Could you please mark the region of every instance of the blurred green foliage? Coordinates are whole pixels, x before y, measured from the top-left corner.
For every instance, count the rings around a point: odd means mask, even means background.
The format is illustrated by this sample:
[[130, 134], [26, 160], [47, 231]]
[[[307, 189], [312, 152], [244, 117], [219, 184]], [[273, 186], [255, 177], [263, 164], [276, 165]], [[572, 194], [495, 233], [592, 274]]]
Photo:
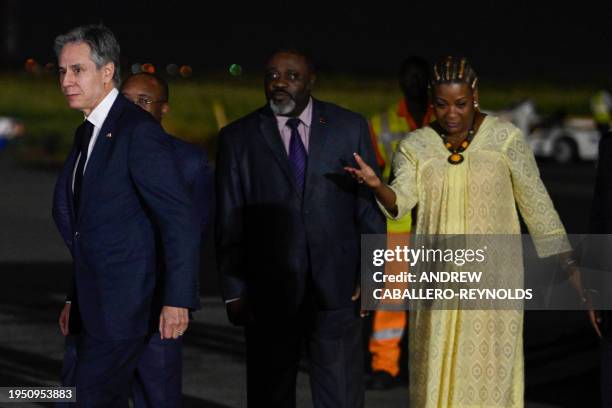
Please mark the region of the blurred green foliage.
[[[18, 144], [18, 149], [23, 153], [34, 152], [37, 160], [42, 154], [50, 161], [61, 161], [72, 144], [74, 130], [82, 118], [81, 114], [68, 108], [55, 79], [51, 74], [34, 75], [23, 73], [0, 75], [0, 116], [12, 116], [24, 122], [27, 134]], [[193, 78], [170, 80], [170, 112], [164, 120], [164, 126], [169, 133], [206, 146], [213, 152], [218, 125], [213, 106], [221, 106], [228, 121], [234, 120], [265, 104], [262, 81], [256, 77], [227, 75], [212, 77], [206, 80]], [[548, 114], [561, 109], [572, 115], [589, 115], [589, 98], [597, 90], [587, 85], [577, 84], [571, 87], [544, 83], [494, 83], [490, 81], [482, 81], [480, 90], [481, 106], [487, 110], [499, 110], [525, 98], [532, 99], [541, 113]], [[335, 103], [368, 116], [396, 103], [400, 95], [395, 81], [391, 80], [340, 76], [336, 77], [320, 76], [314, 94], [318, 98]]]

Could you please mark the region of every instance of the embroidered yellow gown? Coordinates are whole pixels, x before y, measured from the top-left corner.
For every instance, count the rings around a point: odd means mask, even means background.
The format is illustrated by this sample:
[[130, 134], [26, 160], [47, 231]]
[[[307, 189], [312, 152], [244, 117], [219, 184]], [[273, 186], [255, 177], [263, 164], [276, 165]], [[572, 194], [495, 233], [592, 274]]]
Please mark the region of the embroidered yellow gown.
[[[463, 154], [465, 159], [459, 166], [447, 163], [449, 154], [440, 137], [431, 127], [425, 127], [411, 133], [400, 144], [393, 162], [395, 178], [391, 186], [397, 196], [398, 215], [393, 217], [380, 205], [387, 218], [401, 217], [418, 204], [416, 234], [521, 234], [517, 206], [531, 234], [539, 256], [543, 257], [570, 250], [562, 223], [543, 184], [533, 155], [520, 130], [511, 124], [491, 116], [486, 116], [471, 144]], [[409, 334], [410, 408], [483, 407], [524, 407], [523, 312], [519, 310], [418, 310], [410, 313]], [[522, 263], [518, 258], [515, 270], [523, 276]]]

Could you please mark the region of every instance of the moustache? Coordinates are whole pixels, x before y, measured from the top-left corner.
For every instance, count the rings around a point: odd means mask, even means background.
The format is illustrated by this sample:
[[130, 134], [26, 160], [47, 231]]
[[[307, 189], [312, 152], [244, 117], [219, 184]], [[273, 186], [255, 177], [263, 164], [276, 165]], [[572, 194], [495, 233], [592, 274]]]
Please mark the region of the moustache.
[[275, 91], [274, 90], [271, 94], [272, 97], [275, 97], [281, 95], [285, 95], [291, 99], [295, 99], [292, 97], [294, 96], [289, 93], [285, 91], [279, 90]]

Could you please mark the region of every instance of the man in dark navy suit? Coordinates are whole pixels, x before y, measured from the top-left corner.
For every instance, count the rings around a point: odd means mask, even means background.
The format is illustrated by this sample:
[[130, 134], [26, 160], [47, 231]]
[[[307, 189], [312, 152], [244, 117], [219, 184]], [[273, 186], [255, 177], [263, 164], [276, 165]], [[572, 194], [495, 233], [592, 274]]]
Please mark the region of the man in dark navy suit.
[[[206, 150], [175, 137], [169, 135], [175, 151], [180, 170], [186, 182], [191, 196], [194, 202], [201, 233], [201, 244], [205, 241], [214, 213], [214, 192], [212, 172], [208, 162], [208, 156]], [[169, 88], [167, 82], [160, 76], [145, 72], [141, 72], [130, 76], [123, 81], [120, 91], [122, 95], [148, 112], [161, 124], [164, 116], [169, 112]]]
[[[161, 336], [154, 335], [150, 337], [138, 364], [132, 388], [132, 392], [135, 408], [162, 406], [180, 406], [182, 382], [182, 338], [161, 340]], [[179, 167], [194, 203], [201, 234], [201, 244], [205, 241], [208, 229], [213, 215], [214, 195], [212, 176], [205, 150], [170, 135]], [[120, 91], [122, 95], [151, 114], [160, 123], [169, 109], [169, 89], [166, 81], [157, 75], [148, 73], [139, 73], [130, 76], [122, 83]], [[62, 373], [62, 385], [67, 386], [74, 385], [74, 376], [77, 359], [75, 340], [70, 336], [67, 340], [67, 344]], [[58, 218], [58, 226], [61, 231], [70, 231], [70, 222], [68, 217]], [[62, 313], [68, 317], [71, 303], [67, 303]], [[58, 194], [58, 201], [65, 197]], [[157, 266], [163, 269], [163, 261]]]
[[299, 51], [288, 49], [273, 53], [267, 62], [265, 74], [267, 105], [225, 127], [220, 133], [216, 172], [217, 212], [217, 259], [223, 281], [223, 292], [230, 322], [246, 326], [248, 406], [253, 407], [295, 407], [295, 387], [301, 347], [306, 344], [309, 357], [310, 383], [315, 407], [363, 407], [363, 362], [359, 305], [360, 235], [366, 233], [385, 233], [385, 221], [378, 209], [372, 194], [345, 174], [343, 167], [353, 162], [353, 153], [375, 160], [367, 123], [362, 116], [332, 104], [319, 101], [310, 96], [316, 76], [309, 58]]
[[[187, 330], [189, 310], [199, 307], [198, 282], [200, 232], [195, 222], [196, 212], [185, 181], [178, 166], [172, 142], [152, 116], [119, 94], [117, 87], [119, 80], [119, 46], [113, 34], [103, 25], [79, 27], [56, 38], [55, 43], [62, 91], [70, 107], [82, 111], [86, 118], [76, 131], [74, 144], [59, 178], [54, 197], [54, 216], [56, 220], [69, 219], [68, 225], [62, 233], [74, 258], [74, 286], [69, 314], [61, 313], [60, 325], [64, 334], [78, 332], [76, 378], [77, 398], [79, 406], [96, 407], [126, 406], [134, 373], [151, 336], [158, 336], [162, 339], [177, 339]], [[165, 268], [157, 267], [161, 260]]]

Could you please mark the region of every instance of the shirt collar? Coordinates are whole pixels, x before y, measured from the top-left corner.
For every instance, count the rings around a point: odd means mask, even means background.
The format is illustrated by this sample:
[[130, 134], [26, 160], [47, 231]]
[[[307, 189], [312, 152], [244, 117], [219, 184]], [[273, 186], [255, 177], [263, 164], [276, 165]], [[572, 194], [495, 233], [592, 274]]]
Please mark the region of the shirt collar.
[[[312, 97], [310, 97], [307, 105], [298, 118], [306, 127], [310, 127], [312, 120]], [[291, 117], [285, 116], [275, 115], [275, 116], [280, 128], [285, 127], [286, 123]]]
[[91, 123], [97, 128], [101, 128], [110, 110], [118, 95], [118, 90], [114, 87], [105, 97], [91, 112], [85, 119]]

